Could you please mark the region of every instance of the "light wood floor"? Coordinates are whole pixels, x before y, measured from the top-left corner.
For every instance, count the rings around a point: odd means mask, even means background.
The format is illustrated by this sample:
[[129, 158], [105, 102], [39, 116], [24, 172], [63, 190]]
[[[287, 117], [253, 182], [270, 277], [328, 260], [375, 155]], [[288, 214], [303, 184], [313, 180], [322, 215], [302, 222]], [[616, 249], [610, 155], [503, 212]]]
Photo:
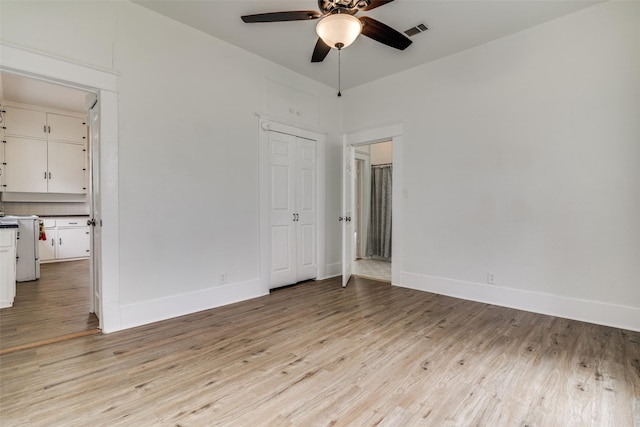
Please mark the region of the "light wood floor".
[[41, 342], [84, 331], [92, 330], [98, 327], [98, 321], [95, 315], [89, 313], [89, 260], [41, 264], [41, 279], [34, 281], [16, 283], [16, 296], [13, 307], [0, 310], [0, 352], [33, 343]]
[[85, 426], [89, 425], [164, 426], [313, 426], [343, 425], [414, 426], [640, 426], [640, 333], [545, 316], [391, 286], [381, 282], [357, 278], [344, 290], [336, 279], [284, 288], [264, 297], [108, 335], [94, 335], [0, 356], [0, 424], [4, 426]]

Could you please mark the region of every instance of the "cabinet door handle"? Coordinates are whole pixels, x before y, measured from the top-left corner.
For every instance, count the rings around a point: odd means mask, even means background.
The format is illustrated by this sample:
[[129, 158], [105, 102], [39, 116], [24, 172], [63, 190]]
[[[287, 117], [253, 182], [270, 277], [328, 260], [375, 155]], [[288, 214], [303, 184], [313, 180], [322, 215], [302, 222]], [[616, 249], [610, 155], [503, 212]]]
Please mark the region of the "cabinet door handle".
[[47, 173], [45, 170], [44, 174], [44, 178], [46, 181], [47, 177]]
[[52, 238], [51, 241], [51, 245], [54, 246], [55, 244], [55, 239]]
[[45, 133], [47, 133], [47, 129], [45, 124], [43, 127], [44, 134]]
[[61, 238], [59, 238], [59, 244], [62, 245], [62, 243], [63, 243]]
[[51, 131], [50, 126], [48, 126], [48, 132], [50, 135]]
[[53, 178], [52, 177], [52, 175], [50, 171], [48, 174], [49, 179]]

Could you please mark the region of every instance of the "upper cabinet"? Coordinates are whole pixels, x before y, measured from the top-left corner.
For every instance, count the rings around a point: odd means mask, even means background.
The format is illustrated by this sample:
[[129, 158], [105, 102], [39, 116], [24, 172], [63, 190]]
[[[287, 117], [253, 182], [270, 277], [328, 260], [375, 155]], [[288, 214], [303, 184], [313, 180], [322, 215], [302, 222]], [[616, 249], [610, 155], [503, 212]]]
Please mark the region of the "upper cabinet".
[[79, 115], [68, 114], [14, 106], [4, 106], [4, 124], [2, 172], [0, 183], [3, 192], [28, 193], [87, 194], [87, 127], [84, 118]]
[[38, 138], [47, 138], [46, 119], [46, 114], [45, 112], [7, 106], [4, 108], [5, 112], [5, 135]]
[[85, 143], [87, 136], [87, 127], [84, 119], [80, 117], [13, 107], [5, 106], [5, 135], [12, 136], [47, 139], [54, 140], [60, 140], [79, 143]]
[[47, 129], [49, 134], [48, 137], [51, 140], [67, 141], [72, 142], [85, 143], [87, 136], [87, 127], [83, 118], [50, 113], [47, 113]]

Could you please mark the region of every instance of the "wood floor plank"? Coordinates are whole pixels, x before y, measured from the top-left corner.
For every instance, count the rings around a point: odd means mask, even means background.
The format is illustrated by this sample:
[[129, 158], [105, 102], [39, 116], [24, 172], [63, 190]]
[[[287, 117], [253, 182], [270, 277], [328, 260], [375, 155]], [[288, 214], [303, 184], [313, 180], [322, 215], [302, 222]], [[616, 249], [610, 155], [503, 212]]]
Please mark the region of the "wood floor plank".
[[40, 280], [16, 283], [16, 295], [13, 307], [0, 309], [0, 351], [31, 345], [71, 334], [98, 329], [98, 320], [94, 315], [89, 313], [89, 260], [41, 264], [41, 275]]
[[456, 426], [479, 425], [503, 426], [640, 425], [640, 333], [584, 323], [426, 293], [357, 278], [344, 290], [337, 278], [281, 289], [267, 296], [108, 335], [95, 335], [0, 355], [0, 425], [64, 426], [107, 425], [164, 426], [256, 425], [290, 426], [413, 425]]

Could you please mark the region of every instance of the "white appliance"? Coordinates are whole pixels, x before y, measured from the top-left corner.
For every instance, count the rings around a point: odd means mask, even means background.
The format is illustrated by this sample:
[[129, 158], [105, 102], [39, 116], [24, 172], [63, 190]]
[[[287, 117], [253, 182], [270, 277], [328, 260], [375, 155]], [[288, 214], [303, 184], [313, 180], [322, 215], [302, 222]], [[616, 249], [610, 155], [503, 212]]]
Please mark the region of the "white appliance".
[[17, 244], [16, 282], [32, 281], [39, 279], [40, 275], [39, 248], [39, 216], [31, 215], [33, 216], [7, 216], [3, 217], [3, 223], [12, 222], [18, 223]]

